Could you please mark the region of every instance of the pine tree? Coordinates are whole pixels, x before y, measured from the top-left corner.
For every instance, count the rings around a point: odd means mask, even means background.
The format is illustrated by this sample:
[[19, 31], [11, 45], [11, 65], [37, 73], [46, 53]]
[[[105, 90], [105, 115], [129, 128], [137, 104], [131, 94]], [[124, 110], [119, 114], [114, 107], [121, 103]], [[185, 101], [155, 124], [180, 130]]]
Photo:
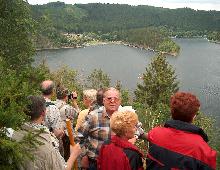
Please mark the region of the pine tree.
[[96, 89], [108, 87], [110, 86], [110, 77], [100, 69], [94, 69], [91, 74], [87, 77], [87, 87]]
[[28, 3], [22, 0], [10, 0], [6, 1], [4, 0], [0, 0], [0, 21], [1, 25], [0, 30], [0, 55], [5, 62], [7, 68], [15, 70], [19, 72], [25, 67], [30, 64], [31, 64], [32, 60], [32, 57], [34, 53], [34, 49], [32, 43], [32, 37], [34, 29], [33, 24], [33, 20], [31, 19], [30, 10], [28, 6]]
[[153, 107], [151, 108], [156, 108], [158, 104], [162, 103], [163, 104], [169, 105], [170, 96], [174, 93], [179, 89], [178, 85], [179, 83], [175, 74], [175, 71], [171, 65], [167, 62], [166, 57], [162, 55], [157, 55], [159, 56], [154, 57], [151, 62], [149, 66], [146, 68], [146, 72], [143, 75], [142, 80], [143, 78], [143, 83], [137, 85], [137, 89], [135, 91], [136, 102], [140, 103], [146, 108]]
[[27, 136], [20, 142], [15, 141], [6, 135], [7, 128], [12, 128], [16, 131], [28, 118], [25, 114], [25, 112], [27, 101], [26, 99], [28, 95], [32, 95], [36, 94], [39, 83], [44, 77], [44, 71], [40, 68], [33, 68], [31, 65], [33, 53], [33, 49], [31, 40], [32, 34], [32, 20], [30, 17], [29, 10], [27, 2], [20, 0], [0, 0], [0, 24], [1, 22], [0, 31], [0, 78], [1, 82], [0, 89], [0, 152], [1, 150], [0, 159], [0, 169], [19, 169], [20, 165], [27, 159], [32, 158], [32, 154], [29, 154], [29, 149], [36, 146], [35, 140], [31, 134]]

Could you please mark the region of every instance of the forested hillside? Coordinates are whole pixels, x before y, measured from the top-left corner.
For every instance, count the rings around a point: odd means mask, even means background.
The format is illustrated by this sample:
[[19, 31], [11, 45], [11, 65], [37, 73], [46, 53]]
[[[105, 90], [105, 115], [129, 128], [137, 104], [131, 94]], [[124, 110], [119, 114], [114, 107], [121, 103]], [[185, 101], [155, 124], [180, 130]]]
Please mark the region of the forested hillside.
[[136, 6], [113, 4], [87, 4], [83, 5], [81, 4], [76, 5], [76, 6], [87, 11], [89, 15], [85, 18], [84, 23], [87, 27], [83, 29], [97, 30], [108, 31], [124, 29], [139, 28], [150, 26], [166, 26], [174, 30], [181, 30], [188, 31], [192, 30], [203, 31], [207, 30], [210, 31], [215, 31], [220, 29], [220, 11], [197, 11], [189, 8], [177, 9], [170, 9], [162, 8], [147, 6]]
[[[160, 33], [154, 37], [162, 37], [161, 42], [166, 42], [166, 45], [149, 41], [149, 38], [146, 42], [146, 37], [150, 37], [149, 35], [141, 36], [138, 41], [142, 42], [142, 45], [152, 48], [161, 49], [179, 49], [173, 46], [172, 40], [168, 40], [169, 37], [185, 37], [206, 36], [211, 40], [216, 41], [220, 41], [219, 35], [220, 27], [220, 11], [197, 11], [189, 8], [177, 9], [170, 9], [147, 6], [135, 6], [115, 4], [103, 4], [99, 3], [70, 5], [62, 2], [55, 2], [42, 5], [31, 5], [32, 16], [35, 21], [35, 24], [37, 28], [36, 36], [34, 41], [37, 48], [46, 48], [66, 46], [80, 46], [89, 39], [94, 39], [94, 37], [82, 36], [80, 40], [74, 38], [70, 39], [63, 34], [73, 34], [94, 33], [97, 41], [103, 40], [114, 41], [132, 40], [132, 44], [134, 37], [129, 33], [144, 29], [153, 30], [150, 32], [146, 32], [151, 34]], [[120, 36], [121, 32], [129, 37]], [[148, 45], [147, 42], [153, 43]], [[168, 50], [168, 52], [173, 50]]]
[[197, 11], [189, 8], [177, 9], [170, 9], [148, 6], [135, 6], [115, 4], [103, 4], [99, 3], [85, 4], [68, 5], [61, 2], [54, 3], [49, 3], [45, 5], [32, 5], [33, 18], [38, 19], [43, 16], [47, 16], [52, 22], [55, 27], [56, 28], [63, 31], [72, 31], [80, 33], [87, 31], [87, 32], [96, 31], [109, 32], [127, 29], [136, 28], [141, 28], [151, 26], [165, 26], [170, 29], [174, 30], [193, 31], [191, 30], [204, 31], [220, 31], [220, 11]]

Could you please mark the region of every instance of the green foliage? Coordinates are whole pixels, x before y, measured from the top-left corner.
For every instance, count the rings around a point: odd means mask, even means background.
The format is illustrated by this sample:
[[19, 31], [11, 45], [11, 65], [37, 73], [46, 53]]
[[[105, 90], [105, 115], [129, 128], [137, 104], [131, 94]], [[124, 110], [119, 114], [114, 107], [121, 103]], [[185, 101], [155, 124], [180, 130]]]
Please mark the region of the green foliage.
[[137, 111], [138, 116], [140, 121], [141, 121], [146, 132], [147, 132], [156, 126], [160, 126], [164, 124], [170, 117], [170, 109], [168, 105], [160, 103], [156, 105], [158, 106], [155, 108], [150, 107], [146, 109], [147, 108], [143, 108], [143, 105], [139, 104], [139, 107], [136, 102], [135, 108]]
[[110, 77], [100, 69], [94, 69], [91, 74], [87, 77], [87, 80], [86, 87], [91, 88], [97, 89], [101, 88], [105, 88], [110, 86]]
[[115, 31], [126, 30], [130, 29], [147, 27], [152, 26], [158, 27], [159, 26], [166, 26], [173, 29], [173, 31], [181, 30], [184, 31], [197, 30], [195, 31], [207, 30], [211, 30], [215, 31], [219, 30], [220, 24], [219, 20], [220, 12], [218, 11], [203, 11], [195, 10], [187, 8], [177, 9], [168, 9], [142, 5], [136, 6], [125, 5], [115, 4], [108, 4], [93, 3], [89, 4], [77, 4], [76, 6], [81, 9], [84, 9], [89, 14], [84, 18], [82, 19], [81, 26], [84, 31], [91, 31], [96, 32], [101, 31], [105, 33]]
[[0, 55], [4, 61], [4, 62], [6, 66], [5, 67], [15, 70], [19, 71], [28, 65], [32, 62], [32, 56], [34, 51], [33, 48], [31, 40], [32, 39], [33, 27], [33, 22], [29, 12], [28, 4], [25, 1], [21, 0], [9, 0], [11, 1], [0, 0], [0, 21], [1, 25], [0, 30]]
[[77, 32], [79, 25], [80, 21], [86, 16], [87, 16], [87, 12], [84, 10], [77, 7], [77, 6], [65, 4], [62, 2], [52, 2], [54, 3], [50, 3], [43, 5], [33, 5], [31, 6], [33, 18], [38, 22], [40, 23], [42, 21], [40, 21], [42, 17], [45, 17], [49, 20], [47, 21], [52, 21], [50, 25], [50, 28], [54, 28], [58, 30], [58, 31], [73, 32]]
[[[71, 69], [67, 66], [63, 65], [57, 70], [53, 72], [51, 72], [49, 77], [54, 81], [56, 85], [60, 84], [69, 90], [70, 92], [75, 91], [77, 92], [77, 98], [78, 104], [80, 108], [83, 108], [83, 92], [82, 94], [83, 88], [83, 81], [82, 83], [80, 79], [79, 81], [79, 76], [76, 70]], [[55, 100], [55, 95], [54, 98]]]
[[28, 153], [27, 149], [32, 147], [25, 148], [28, 146], [26, 142], [22, 141], [18, 143], [9, 139], [9, 138], [5, 136], [5, 127], [9, 127], [16, 130], [28, 119], [25, 113], [26, 106], [27, 102], [26, 98], [31, 94], [36, 94], [36, 90], [39, 85], [39, 83], [44, 77], [38, 76], [38, 72], [33, 67], [31, 72], [24, 70], [18, 75], [16, 71], [5, 68], [1, 61], [0, 68], [0, 77], [1, 81], [0, 92], [0, 148], [1, 152], [0, 159], [0, 169], [19, 169], [18, 166], [23, 163], [21, 161], [32, 157]]
[[[134, 103], [134, 108], [136, 109], [136, 113], [138, 114], [139, 121], [142, 122], [142, 126], [144, 130], [146, 133], [153, 128], [157, 126], [163, 126], [163, 125], [170, 117], [170, 110], [169, 105], [164, 104], [162, 103], [158, 103], [156, 107], [152, 108], [153, 107], [146, 108], [140, 103]], [[148, 145], [144, 140], [140, 140], [139, 142], [138, 140], [137, 146], [146, 154], [149, 146]]]
[[0, 138], [0, 147], [1, 153], [0, 158], [1, 162], [0, 163], [0, 167], [1, 169], [14, 170], [20, 169], [25, 163], [27, 161], [33, 161], [34, 159], [34, 155], [30, 154], [32, 150], [37, 148], [40, 145], [42, 145], [42, 142], [38, 141], [36, 137], [40, 135], [39, 134], [43, 132], [43, 130], [40, 130], [40, 131], [33, 133], [28, 133], [19, 141], [15, 141], [10, 139], [6, 137], [4, 132], [2, 130], [0, 135], [5, 137], [4, 138]]
[[67, 88], [72, 91], [75, 90], [81, 89], [81, 85], [78, 83], [77, 78], [78, 74], [77, 71], [71, 69], [67, 66], [63, 65], [65, 66], [62, 66], [57, 70], [51, 73], [51, 79], [57, 84], [61, 84], [65, 86]]
[[16, 130], [28, 119], [25, 113], [27, 101], [27, 96], [37, 94], [37, 90], [40, 82], [45, 78], [45, 73], [40, 67], [36, 68], [31, 67], [32, 62], [33, 48], [31, 40], [33, 31], [33, 22], [30, 16], [28, 5], [24, 0], [12, 0], [8, 1], [0, 0], [0, 21], [1, 25], [0, 30], [0, 77], [1, 81], [0, 92], [0, 148], [1, 152], [0, 159], [0, 169], [18, 169], [25, 159], [33, 158], [29, 153], [29, 149], [35, 146], [29, 141], [35, 141], [32, 137], [26, 138], [19, 142], [9, 139], [6, 135], [6, 128], [12, 128]]
[[121, 94], [121, 100], [122, 98], [121, 105], [123, 106], [127, 106], [131, 105], [132, 101], [130, 100], [132, 100], [130, 95], [129, 90], [125, 89], [124, 90], [120, 81], [117, 81], [115, 87], [115, 88], [119, 90]]
[[[162, 126], [170, 118], [170, 114], [169, 101], [171, 95], [178, 90], [178, 83], [176, 79], [175, 73], [171, 66], [167, 63], [165, 58], [162, 56], [156, 56], [152, 61], [146, 71], [143, 75], [143, 85], [139, 84], [135, 92], [136, 98], [134, 105], [134, 107], [138, 113], [139, 119], [142, 123], [145, 130], [147, 132], [156, 126]], [[209, 138], [209, 145], [213, 148], [219, 152], [219, 148], [220, 130], [216, 127], [216, 123], [212, 117], [209, 117], [202, 113], [199, 113], [194, 123], [198, 126], [202, 128], [207, 134]], [[146, 144], [143, 142], [138, 142], [138, 146], [146, 152]], [[220, 158], [218, 155], [217, 163], [217, 167], [219, 167]]]
[[10, 127], [15, 128], [23, 123], [25, 119], [25, 115], [23, 112], [26, 100], [25, 99], [29, 94], [29, 86], [27, 82], [22, 80], [24, 80], [23, 75], [19, 75], [19, 78], [16, 74], [16, 72], [10, 70], [9, 69], [7, 74], [2, 74], [6, 72], [1, 70], [3, 69], [1, 66], [0, 71], [1, 71], [0, 78], [1, 78], [0, 95], [1, 100], [0, 107], [0, 127]]
[[220, 42], [220, 31], [213, 31], [215, 32], [210, 32], [207, 37], [209, 40]]
[[[166, 60], [165, 56], [159, 55], [154, 57], [148, 67], [146, 67], [146, 71], [143, 75], [142, 80], [143, 78], [143, 83], [137, 85], [137, 89], [135, 91], [135, 100], [134, 107], [136, 110], [140, 121], [142, 122], [144, 130], [147, 132], [156, 126], [160, 126], [164, 124], [166, 120], [170, 119], [170, 110], [169, 106], [170, 96], [178, 90], [178, 83], [176, 78], [175, 71], [172, 67]], [[143, 141], [137, 144], [140, 148], [146, 151], [146, 145]]]
[[174, 54], [175, 56], [179, 53], [180, 49], [181, 48], [172, 41], [173, 40], [166, 38], [168, 39], [166, 39], [159, 44], [156, 48], [156, 50], [163, 52], [169, 53], [170, 54]]
[[201, 127], [205, 132], [208, 136], [209, 140], [209, 142], [208, 142], [211, 147], [217, 151], [217, 169], [219, 169], [220, 167], [220, 154], [219, 156], [220, 150], [220, 129], [217, 125], [217, 123], [213, 117], [208, 116], [201, 112], [199, 112], [193, 123], [199, 127]]
[[136, 46], [147, 49], [152, 49], [156, 50], [160, 52], [163, 52], [171, 54], [175, 54], [175, 55], [179, 53], [180, 47], [173, 41], [169, 38], [168, 37], [167, 33], [166, 33], [159, 29], [151, 27], [148, 28], [134, 29], [133, 29], [126, 31], [120, 31], [117, 36], [118, 38], [119, 39], [133, 45], [134, 46]]
[[168, 105], [169, 105], [170, 96], [178, 90], [178, 82], [175, 74], [175, 70], [172, 67], [166, 60], [165, 56], [161, 55], [160, 55], [153, 58], [151, 63], [150, 64], [146, 69], [146, 71], [143, 75], [142, 80], [143, 78], [143, 83], [137, 85], [137, 89], [135, 91], [136, 102], [140, 103], [146, 108], [153, 107], [151, 108], [156, 108], [157, 104], [162, 103]]
[[[67, 46], [71, 45], [73, 47], [82, 43], [71, 41], [71, 42], [62, 35], [63, 32], [68, 33], [77, 33], [94, 32], [98, 34], [103, 41], [114, 41], [119, 40], [120, 32], [127, 31], [131, 29], [139, 29], [153, 27], [157, 28], [161, 31], [155, 30], [150, 32], [150, 34], [141, 33], [127, 34], [128, 36], [124, 37], [123, 40], [129, 36], [132, 41], [126, 41], [133, 43], [138, 44], [169, 53], [178, 53], [179, 47], [172, 42], [172, 40], [167, 41], [167, 36], [184, 37], [206, 36], [208, 32], [214, 32], [213, 35], [209, 34], [210, 40], [218, 41], [218, 36], [215, 35], [215, 32], [219, 32], [220, 22], [219, 23], [220, 11], [196, 11], [188, 8], [178, 9], [167, 9], [141, 5], [139, 6], [135, 6], [115, 4], [102, 4], [98, 3], [92, 4], [79, 4], [73, 5], [65, 4], [62, 2], [54, 2], [43, 5], [32, 5], [31, 8], [33, 19], [35, 20], [37, 27], [37, 31], [35, 41], [38, 48], [50, 48], [54, 47]], [[138, 40], [144, 41], [139, 43]], [[119, 35], [115, 33], [119, 31]]]
[[219, 127], [216, 126], [216, 122], [214, 118], [206, 115], [204, 113], [200, 112], [199, 112], [193, 123], [199, 127], [200, 127], [205, 131], [209, 138], [209, 144], [214, 148], [217, 150], [218, 149], [217, 147], [220, 136], [220, 131]]

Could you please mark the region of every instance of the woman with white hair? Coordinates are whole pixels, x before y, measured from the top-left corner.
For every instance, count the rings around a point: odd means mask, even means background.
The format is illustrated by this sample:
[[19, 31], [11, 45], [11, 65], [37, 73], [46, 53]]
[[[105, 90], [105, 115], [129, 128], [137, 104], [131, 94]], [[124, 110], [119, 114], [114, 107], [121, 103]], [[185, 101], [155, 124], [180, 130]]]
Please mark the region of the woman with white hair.
[[90, 112], [89, 111], [90, 108], [96, 100], [97, 91], [94, 89], [86, 89], [88, 90], [84, 90], [83, 93], [83, 103], [84, 105], [87, 109], [81, 111], [78, 116], [76, 125], [75, 130], [77, 131], [80, 126], [82, 125], [85, 120], [86, 115]]

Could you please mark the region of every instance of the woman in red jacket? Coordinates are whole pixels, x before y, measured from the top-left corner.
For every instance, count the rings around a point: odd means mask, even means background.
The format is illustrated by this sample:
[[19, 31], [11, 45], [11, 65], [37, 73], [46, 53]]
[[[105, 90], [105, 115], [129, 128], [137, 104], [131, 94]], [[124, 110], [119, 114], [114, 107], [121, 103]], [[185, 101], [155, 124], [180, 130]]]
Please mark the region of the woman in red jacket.
[[147, 170], [208, 170], [212, 170], [216, 169], [216, 152], [208, 144], [208, 138], [202, 129], [192, 124], [193, 119], [195, 118], [196, 114], [199, 110], [200, 104], [199, 100], [195, 96], [190, 93], [178, 92], [171, 97], [170, 105], [171, 109], [172, 120], [167, 121], [163, 127], [156, 127], [149, 131], [147, 138], [149, 142], [149, 147], [147, 163]]
[[98, 169], [101, 170], [142, 170], [143, 168], [142, 158], [142, 154], [137, 147], [128, 141], [129, 139], [134, 138], [134, 135], [136, 131], [136, 126], [138, 122], [138, 118], [136, 114], [136, 113], [129, 111], [126, 111], [122, 112], [114, 112], [110, 119], [110, 125], [112, 132], [113, 130], [114, 135], [111, 136], [111, 140], [106, 142], [103, 144], [99, 153], [98, 162]]

